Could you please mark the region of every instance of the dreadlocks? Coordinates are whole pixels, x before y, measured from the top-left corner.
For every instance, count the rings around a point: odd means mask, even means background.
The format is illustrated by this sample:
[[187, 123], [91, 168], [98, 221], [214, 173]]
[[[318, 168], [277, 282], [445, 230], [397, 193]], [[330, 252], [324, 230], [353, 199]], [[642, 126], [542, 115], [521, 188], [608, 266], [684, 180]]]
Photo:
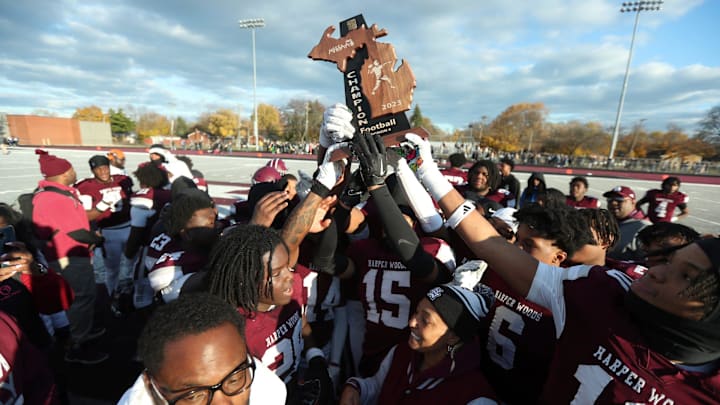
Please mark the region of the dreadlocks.
[[589, 208], [587, 209], [578, 210], [581, 215], [585, 220], [590, 228], [595, 231], [597, 238], [596, 244], [608, 244], [607, 251], [612, 249], [620, 239], [620, 233], [619, 226], [615, 217], [606, 209], [593, 209]]
[[195, 213], [196, 211], [208, 208], [214, 208], [214, 201], [204, 192], [197, 189], [187, 189], [179, 193], [170, 206], [168, 215], [164, 217], [166, 233], [172, 237], [176, 237], [184, 229]]
[[[270, 265], [272, 261], [274, 249], [279, 245], [287, 247], [277, 231], [258, 225], [240, 225], [225, 232], [213, 249], [209, 260], [209, 290], [211, 294], [219, 296], [227, 302], [248, 313], [256, 311], [260, 296], [261, 289], [265, 288], [266, 294], [272, 297], [272, 287]], [[263, 257], [268, 254], [267, 260]]]

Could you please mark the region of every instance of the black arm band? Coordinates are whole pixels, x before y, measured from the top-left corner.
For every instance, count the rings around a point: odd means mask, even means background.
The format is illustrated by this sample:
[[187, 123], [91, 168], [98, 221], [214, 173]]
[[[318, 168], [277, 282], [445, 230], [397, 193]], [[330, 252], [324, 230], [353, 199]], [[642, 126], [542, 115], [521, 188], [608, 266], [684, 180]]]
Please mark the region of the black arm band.
[[331, 190], [322, 184], [314, 180], [310, 190], [310, 191], [316, 194], [322, 198], [326, 198], [329, 195]]
[[342, 204], [337, 204], [335, 209], [333, 213], [333, 222], [337, 224], [335, 229], [339, 232], [345, 232], [349, 226], [351, 217], [352, 208], [348, 209]]
[[317, 271], [333, 275], [335, 271], [335, 262], [334, 258], [338, 240], [336, 226], [334, 221], [332, 221], [329, 227], [322, 232], [317, 239], [315, 246], [315, 253], [312, 259], [313, 266]]
[[432, 272], [434, 268], [434, 261], [431, 255], [424, 251], [417, 235], [403, 217], [402, 213], [392, 197], [387, 187], [385, 186], [372, 190], [371, 194], [378, 208], [378, 212], [382, 220], [385, 231], [389, 241], [405, 266], [408, 267], [415, 277], [423, 278]]
[[347, 256], [342, 254], [337, 254], [334, 259], [335, 261], [335, 271], [334, 275], [339, 277], [347, 271], [349, 263], [349, 260]]

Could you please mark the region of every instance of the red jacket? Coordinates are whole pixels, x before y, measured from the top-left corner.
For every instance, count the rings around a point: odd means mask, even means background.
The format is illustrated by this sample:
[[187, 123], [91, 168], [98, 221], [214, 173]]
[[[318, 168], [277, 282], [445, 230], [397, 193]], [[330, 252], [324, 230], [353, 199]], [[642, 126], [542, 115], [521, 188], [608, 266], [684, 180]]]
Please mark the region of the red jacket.
[[91, 257], [87, 244], [77, 242], [66, 233], [79, 229], [90, 230], [89, 224], [85, 210], [79, 199], [79, 193], [75, 188], [52, 182], [42, 180], [38, 183], [38, 187], [52, 186], [73, 193], [74, 198], [58, 193], [49, 191], [37, 193], [33, 199], [33, 215], [32, 219], [35, 236], [42, 241], [48, 242], [41, 250], [48, 262], [56, 261], [61, 258], [72, 257]]

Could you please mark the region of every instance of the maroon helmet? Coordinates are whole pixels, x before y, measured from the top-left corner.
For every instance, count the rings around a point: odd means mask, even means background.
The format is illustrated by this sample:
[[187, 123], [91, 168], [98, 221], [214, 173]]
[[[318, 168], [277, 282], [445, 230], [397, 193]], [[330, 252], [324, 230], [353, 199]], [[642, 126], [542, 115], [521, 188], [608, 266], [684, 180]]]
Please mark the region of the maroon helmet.
[[275, 182], [281, 179], [281, 174], [274, 167], [264, 166], [257, 170], [254, 174], [252, 178], [251, 182], [254, 186], [254, 184], [270, 182]]
[[282, 159], [278, 158], [274, 158], [269, 161], [266, 165], [267, 167], [271, 167], [275, 169], [282, 175], [284, 175], [288, 173], [288, 171], [287, 167]]

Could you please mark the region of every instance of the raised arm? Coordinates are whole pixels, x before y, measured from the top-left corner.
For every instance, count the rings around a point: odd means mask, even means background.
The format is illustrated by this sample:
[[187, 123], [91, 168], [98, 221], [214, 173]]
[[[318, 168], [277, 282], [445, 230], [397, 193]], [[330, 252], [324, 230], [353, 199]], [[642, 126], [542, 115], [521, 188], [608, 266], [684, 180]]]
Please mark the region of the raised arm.
[[289, 248], [291, 266], [297, 262], [299, 246], [309, 231], [319, 232], [330, 225], [330, 219], [324, 219], [330, 207], [336, 200], [336, 196], [330, 196], [330, 192], [338, 183], [342, 181], [345, 161], [330, 162], [329, 157], [334, 149], [342, 147], [342, 144], [337, 144], [328, 148], [325, 161], [320, 167], [314, 180], [310, 191], [305, 199], [292, 211], [281, 232], [281, 236]]
[[472, 203], [466, 201], [442, 175], [433, 160], [429, 142], [414, 134], [407, 134], [405, 138], [419, 149], [421, 159], [418, 163], [417, 176], [440, 206], [444, 213], [448, 223], [462, 238], [471, 250], [478, 258], [486, 261], [491, 269], [495, 271], [518, 293], [526, 296], [531, 286], [539, 262], [517, 247], [510, 244], [496, 232], [495, 228], [479, 214]]

